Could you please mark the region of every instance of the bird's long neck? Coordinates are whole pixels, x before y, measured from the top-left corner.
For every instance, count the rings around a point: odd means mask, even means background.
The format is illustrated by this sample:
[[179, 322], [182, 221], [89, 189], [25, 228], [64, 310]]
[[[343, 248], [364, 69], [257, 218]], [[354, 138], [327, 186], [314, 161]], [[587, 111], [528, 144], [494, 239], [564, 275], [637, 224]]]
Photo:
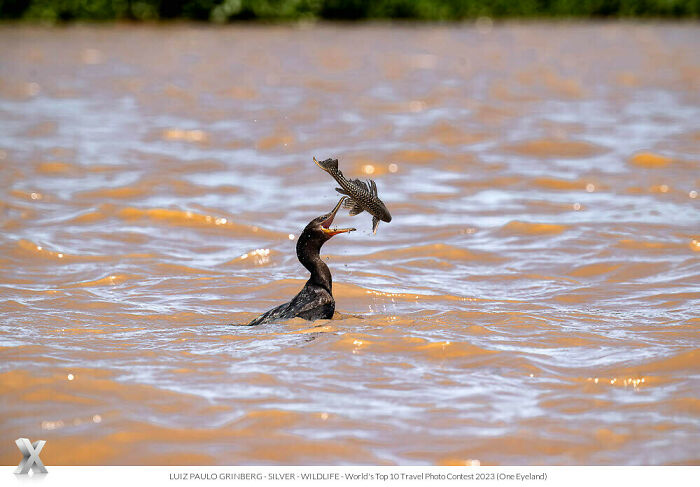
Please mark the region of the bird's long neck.
[[320, 256], [320, 249], [323, 243], [315, 239], [310, 238], [309, 234], [303, 232], [297, 243], [297, 256], [302, 265], [312, 274], [309, 280], [312, 284], [320, 286], [332, 294], [332, 278], [331, 273], [328, 267], [323, 261]]

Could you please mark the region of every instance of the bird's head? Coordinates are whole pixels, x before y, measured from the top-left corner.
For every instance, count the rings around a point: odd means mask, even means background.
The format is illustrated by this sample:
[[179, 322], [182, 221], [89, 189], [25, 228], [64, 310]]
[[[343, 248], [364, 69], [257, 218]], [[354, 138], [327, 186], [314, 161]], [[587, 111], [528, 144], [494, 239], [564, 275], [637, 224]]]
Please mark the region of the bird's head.
[[346, 233], [357, 230], [354, 228], [331, 228], [331, 225], [338, 211], [347, 197], [343, 196], [335, 206], [332, 211], [316, 218], [307, 225], [302, 233], [302, 236], [324, 243], [334, 236], [342, 233]]

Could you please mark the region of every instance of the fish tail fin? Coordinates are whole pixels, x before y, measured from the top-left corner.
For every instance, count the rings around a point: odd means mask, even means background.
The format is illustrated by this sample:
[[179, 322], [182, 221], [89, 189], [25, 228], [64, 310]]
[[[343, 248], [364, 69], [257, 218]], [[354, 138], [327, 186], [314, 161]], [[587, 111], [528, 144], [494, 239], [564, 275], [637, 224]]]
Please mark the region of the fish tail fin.
[[330, 158], [322, 161], [318, 161], [314, 156], [313, 160], [319, 167], [325, 171], [330, 173], [331, 171], [336, 172], [338, 171], [338, 160]]

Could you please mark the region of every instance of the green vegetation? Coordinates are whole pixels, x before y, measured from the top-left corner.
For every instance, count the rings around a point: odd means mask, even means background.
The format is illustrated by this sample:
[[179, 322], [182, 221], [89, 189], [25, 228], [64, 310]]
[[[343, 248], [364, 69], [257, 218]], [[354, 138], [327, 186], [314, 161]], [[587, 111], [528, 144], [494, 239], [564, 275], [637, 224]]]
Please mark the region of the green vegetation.
[[697, 17], [700, 13], [700, 0], [0, 0], [0, 19], [22, 19], [54, 22], [58, 21], [127, 19], [132, 20], [172, 19], [179, 18], [220, 22], [255, 19], [266, 20], [340, 19], [348, 20], [375, 19], [461, 20], [486, 16], [497, 18], [531, 17]]

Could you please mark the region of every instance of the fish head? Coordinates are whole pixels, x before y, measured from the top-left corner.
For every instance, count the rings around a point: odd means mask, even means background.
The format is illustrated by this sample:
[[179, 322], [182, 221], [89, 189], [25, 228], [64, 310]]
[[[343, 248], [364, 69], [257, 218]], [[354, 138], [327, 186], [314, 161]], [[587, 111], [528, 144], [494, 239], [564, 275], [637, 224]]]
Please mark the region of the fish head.
[[388, 223], [392, 221], [392, 217], [390, 213], [384, 204], [381, 200], [378, 200], [378, 205], [380, 209], [377, 216], [383, 221]]

